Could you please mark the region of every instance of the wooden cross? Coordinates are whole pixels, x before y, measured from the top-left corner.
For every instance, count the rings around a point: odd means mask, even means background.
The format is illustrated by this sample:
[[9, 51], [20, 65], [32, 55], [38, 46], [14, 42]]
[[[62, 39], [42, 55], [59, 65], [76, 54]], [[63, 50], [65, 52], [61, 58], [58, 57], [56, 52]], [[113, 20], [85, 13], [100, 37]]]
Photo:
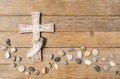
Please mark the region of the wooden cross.
[[[34, 48], [36, 43], [41, 37], [40, 32], [54, 32], [54, 25], [52, 24], [46, 24], [40, 25], [40, 12], [33, 12], [31, 13], [32, 15], [32, 25], [28, 25], [22, 24], [19, 25], [19, 32], [22, 33], [28, 33], [33, 32], [33, 48]], [[42, 57], [41, 50], [33, 57], [34, 61], [42, 61]]]

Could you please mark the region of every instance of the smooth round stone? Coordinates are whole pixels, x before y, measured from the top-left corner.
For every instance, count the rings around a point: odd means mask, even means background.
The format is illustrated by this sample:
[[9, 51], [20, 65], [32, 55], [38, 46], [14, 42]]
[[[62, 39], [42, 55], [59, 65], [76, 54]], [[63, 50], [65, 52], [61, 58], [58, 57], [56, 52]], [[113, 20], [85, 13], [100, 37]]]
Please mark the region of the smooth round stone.
[[40, 71], [39, 70], [35, 70], [37, 71], [34, 71], [34, 73], [36, 76], [39, 75]]
[[115, 69], [113, 72], [115, 76], [116, 75], [119, 74], [119, 71]]
[[11, 67], [16, 67], [17, 65], [18, 64], [12, 63], [11, 62]]
[[25, 72], [25, 75], [30, 75], [30, 72]]
[[95, 66], [95, 69], [98, 73], [100, 70], [100, 66]]
[[27, 68], [30, 70], [28, 71], [34, 72], [36, 70], [34, 69], [36, 68], [32, 67]]
[[58, 62], [62, 59], [60, 57], [56, 57], [54, 60], [56, 62]]
[[58, 64], [55, 63], [54, 66], [54, 67], [57, 71], [59, 68]]
[[68, 54], [67, 57], [67, 58], [70, 62], [73, 58], [73, 55]]
[[110, 61], [110, 65], [112, 66], [116, 66], [116, 63], [114, 61]]
[[115, 55], [112, 53], [110, 53], [109, 56], [110, 59], [115, 59]]
[[98, 58], [97, 57], [93, 57], [92, 60], [93, 62], [97, 62], [98, 60]]
[[42, 68], [41, 71], [42, 74], [46, 74], [47, 70], [46, 68]]
[[11, 50], [12, 53], [15, 53], [17, 50], [14, 46]]
[[103, 70], [108, 71], [110, 67], [106, 65], [104, 67], [103, 65]]
[[82, 62], [82, 60], [78, 58], [76, 59], [75, 59], [77, 64], [81, 64]]
[[68, 63], [68, 61], [66, 60], [62, 60], [62, 64], [67, 65]]
[[99, 55], [99, 51], [97, 49], [93, 49], [92, 52], [92, 53], [94, 56], [98, 56]]
[[74, 48], [70, 48], [69, 47], [68, 52], [74, 52]]
[[85, 46], [81, 46], [81, 50], [85, 51], [86, 49], [86, 47]]
[[20, 65], [18, 68], [19, 73], [20, 72], [24, 72], [26, 68], [24, 67], [26, 66]]
[[58, 53], [59, 56], [64, 56], [65, 54], [63, 50], [59, 50]]
[[80, 58], [82, 58], [83, 55], [81, 51], [78, 51], [77, 56]]
[[5, 45], [6, 46], [1, 46], [0, 49], [3, 51], [7, 50], [8, 47]]
[[85, 62], [86, 65], [91, 65], [92, 63], [90, 60], [86, 59]]
[[103, 57], [102, 60], [104, 62], [105, 62], [109, 59], [104, 57]]
[[20, 62], [21, 61], [21, 57], [16, 57], [16, 62]]
[[52, 67], [51, 63], [47, 62], [49, 63], [46, 63], [46, 68], [50, 69]]
[[16, 61], [16, 56], [12, 56], [11, 58], [13, 63], [14, 62]]
[[7, 51], [5, 55], [5, 58], [8, 59], [12, 56], [11, 55], [10, 52]]
[[91, 54], [91, 52], [89, 51], [85, 51], [84, 56], [90, 56]]
[[53, 55], [52, 53], [48, 55], [48, 58], [52, 60], [54, 57], [54, 53]]
[[9, 46], [11, 46], [11, 42], [10, 39], [6, 39], [6, 44]]

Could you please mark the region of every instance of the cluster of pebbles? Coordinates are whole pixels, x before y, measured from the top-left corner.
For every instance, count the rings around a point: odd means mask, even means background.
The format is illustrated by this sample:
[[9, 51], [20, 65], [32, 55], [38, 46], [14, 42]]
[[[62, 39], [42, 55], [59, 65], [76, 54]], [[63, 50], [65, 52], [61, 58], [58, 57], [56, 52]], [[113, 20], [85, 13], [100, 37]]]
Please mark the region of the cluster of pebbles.
[[[97, 63], [99, 60], [98, 56], [100, 55], [100, 51], [98, 49], [94, 49], [91, 51], [86, 50], [86, 47], [85, 46], [81, 46], [81, 50], [77, 52], [77, 58], [76, 58], [69, 52], [74, 52], [74, 49], [73, 48], [69, 48], [68, 50], [69, 54], [67, 54], [63, 51], [65, 50], [61, 50], [57, 51], [58, 56], [56, 58], [55, 55], [52, 53], [51, 52], [48, 56], [49, 59], [54, 61], [55, 63], [54, 62], [53, 66], [57, 71], [59, 68], [58, 62], [60, 62], [65, 65], [67, 65], [70, 63], [68, 62], [73, 60], [78, 64], [82, 64], [82, 63], [86, 65], [90, 65], [94, 63]], [[18, 51], [17, 50], [15, 47], [12, 47], [10, 52], [8, 51], [6, 51], [5, 56], [6, 59], [11, 59], [12, 61], [11, 66], [13, 67], [17, 67], [18, 72], [24, 72], [26, 76], [27, 75], [31, 75], [29, 74], [34, 73], [35, 75], [39, 75], [40, 73], [41, 70], [41, 72], [42, 74], [46, 74], [47, 72], [47, 70], [51, 69], [52, 65], [50, 62], [47, 62], [45, 66], [45, 67], [40, 70], [36, 70], [34, 67], [29, 67], [27, 68], [26, 66], [22, 65], [17, 66], [16, 62], [21, 62], [22, 58], [18, 56], [15, 56], [14, 53]], [[107, 57], [102, 57], [101, 60], [103, 62], [108, 62], [108, 58], [109, 60], [110, 58], [109, 65], [103, 65], [102, 67], [98, 65], [95, 66], [94, 69], [96, 72], [100, 72], [102, 68], [104, 71], [108, 71], [110, 68], [111, 67], [116, 67], [116, 62], [114, 61], [115, 57], [116, 56], [112, 53], [109, 53], [109, 56]], [[11, 45], [10, 39], [8, 39], [6, 40], [6, 44], [5, 46], [1, 46], [0, 50], [1, 49], [3, 51], [7, 50], [8, 46], [12, 46]], [[116, 69], [114, 69], [113, 72], [116, 75], [120, 72]], [[65, 58], [67, 59], [62, 59], [63, 56], [67, 57]], [[83, 61], [83, 56], [87, 58], [84, 60]], [[92, 59], [90, 59], [91, 57], [89, 56], [92, 56]]]

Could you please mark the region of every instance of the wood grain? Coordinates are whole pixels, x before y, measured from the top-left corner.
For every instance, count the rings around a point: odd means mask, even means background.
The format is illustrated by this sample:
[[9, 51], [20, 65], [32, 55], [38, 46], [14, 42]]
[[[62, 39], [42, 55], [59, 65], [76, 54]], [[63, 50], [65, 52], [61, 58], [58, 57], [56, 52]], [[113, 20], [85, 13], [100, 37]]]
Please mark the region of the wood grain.
[[[41, 24], [54, 23], [55, 25], [55, 31], [58, 32], [73, 32], [88, 31], [96, 31], [94, 32], [103, 31], [101, 32], [105, 31], [109, 32], [110, 31], [120, 31], [120, 18], [119, 16], [109, 17], [105, 17], [93, 16], [95, 17], [89, 16], [83, 16], [79, 17], [75, 16], [43, 16], [41, 17], [42, 21], [41, 19]], [[0, 31], [5, 32], [3, 31], [7, 32], [6, 31], [12, 32], [15, 31], [13, 32], [18, 32], [18, 25], [21, 24], [32, 24], [32, 20], [31, 16], [0, 16]]]
[[30, 15], [30, 13], [34, 11], [39, 11], [41, 12], [45, 15], [120, 15], [120, 1], [118, 0], [89, 0], [90, 1], [82, 0], [54, 0], [50, 1], [52, 0], [9, 0], [11, 1], [4, 0], [0, 0], [0, 15]]

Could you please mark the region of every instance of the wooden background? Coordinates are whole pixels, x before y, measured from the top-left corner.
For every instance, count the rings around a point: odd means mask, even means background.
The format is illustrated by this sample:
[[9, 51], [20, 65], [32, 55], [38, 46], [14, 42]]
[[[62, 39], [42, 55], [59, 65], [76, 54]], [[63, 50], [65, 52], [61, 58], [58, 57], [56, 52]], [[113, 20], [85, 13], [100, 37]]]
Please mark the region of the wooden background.
[[[1, 52], [0, 55], [0, 79], [54, 79], [119, 79], [120, 77], [119, 75], [115, 76], [113, 73], [113, 69], [117, 68], [120, 70], [119, 68], [120, 64], [120, 32], [120, 0], [0, 0], [0, 43], [4, 44], [5, 40], [10, 37], [13, 46], [17, 47], [18, 49], [17, 53], [15, 53], [16, 56], [20, 56], [23, 58], [21, 63], [18, 63], [18, 65], [22, 64], [28, 67], [29, 66], [34, 66], [35, 68], [40, 70], [43, 66], [44, 67], [46, 62], [49, 61], [53, 63], [51, 64], [55, 63], [53, 61], [48, 59], [47, 56], [50, 52], [55, 53], [55, 57], [56, 56], [58, 55], [56, 54], [59, 49], [62, 49], [67, 53], [68, 48], [71, 47], [75, 48], [75, 52], [71, 53], [72, 54], [77, 58], [76, 54], [78, 50], [80, 50], [80, 45], [84, 45], [88, 48], [86, 49], [91, 51], [92, 49], [96, 48], [100, 50], [99, 62], [98, 63], [94, 63], [90, 66], [87, 66], [83, 64], [79, 65], [75, 63], [75, 60], [71, 61], [70, 61], [68, 66], [58, 63], [60, 67], [58, 71], [53, 68], [49, 71], [49, 73], [45, 75], [41, 74], [38, 76], [34, 76], [32, 73], [29, 77], [24, 75], [26, 74], [17, 72], [17, 69], [10, 66], [11, 60], [9, 59], [10, 60], [5, 59], [5, 52]], [[18, 24], [31, 24], [31, 12], [35, 12], [33, 11], [38, 11], [42, 12], [42, 24], [47, 23], [54, 23], [55, 25], [55, 33], [42, 33], [42, 36], [47, 39], [47, 43], [45, 47], [43, 52], [44, 54], [44, 62], [32, 62], [31, 59], [27, 59], [26, 57], [26, 53], [32, 46], [32, 33], [30, 34], [19, 34], [18, 31]], [[95, 64], [96, 65], [100, 65], [101, 66], [109, 64], [110, 59], [108, 62], [103, 62], [101, 61], [101, 57], [107, 57], [110, 52], [114, 53], [116, 56], [115, 62], [116, 60], [117, 66], [115, 67], [111, 67], [111, 68], [107, 73], [103, 70], [97, 73], [94, 69]], [[91, 60], [92, 56], [87, 58]], [[84, 56], [83, 61], [85, 58]]]

